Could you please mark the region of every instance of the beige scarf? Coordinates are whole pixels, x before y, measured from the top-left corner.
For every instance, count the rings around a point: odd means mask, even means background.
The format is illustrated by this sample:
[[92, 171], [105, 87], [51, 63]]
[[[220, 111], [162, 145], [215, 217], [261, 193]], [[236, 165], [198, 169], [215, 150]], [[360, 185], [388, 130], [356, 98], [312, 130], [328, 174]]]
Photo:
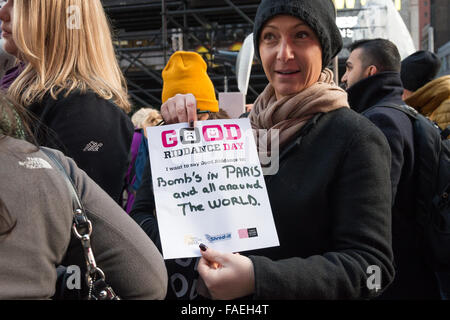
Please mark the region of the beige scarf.
[[259, 141], [267, 141], [269, 148], [270, 146], [269, 137], [271, 137], [272, 130], [279, 130], [279, 145], [280, 149], [295, 136], [298, 132], [315, 114], [329, 112], [341, 108], [349, 108], [347, 93], [342, 89], [334, 84], [333, 79], [333, 72], [329, 69], [324, 69], [322, 72], [318, 81], [310, 87], [296, 94], [277, 100], [274, 89], [270, 83], [256, 100], [251, 112], [249, 116], [253, 129], [266, 129], [264, 134], [259, 133]]

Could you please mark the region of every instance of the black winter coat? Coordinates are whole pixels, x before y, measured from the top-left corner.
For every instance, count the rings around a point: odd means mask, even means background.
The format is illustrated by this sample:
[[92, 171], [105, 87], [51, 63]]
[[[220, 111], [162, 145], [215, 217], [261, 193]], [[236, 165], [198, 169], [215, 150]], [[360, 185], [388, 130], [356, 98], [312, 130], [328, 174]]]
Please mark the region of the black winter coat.
[[434, 275], [430, 268], [425, 264], [424, 250], [414, 217], [414, 150], [413, 127], [410, 119], [401, 111], [385, 107], [377, 107], [367, 110], [373, 106], [388, 103], [399, 105], [404, 104], [402, 97], [403, 89], [399, 73], [393, 72], [382, 72], [358, 82], [348, 89], [349, 103], [353, 110], [363, 114], [370, 120], [383, 132], [387, 139], [390, 147], [392, 156], [391, 171], [391, 180], [393, 197], [392, 220], [392, 234], [393, 238], [394, 264], [396, 268], [396, 276], [393, 283], [382, 295], [381, 299], [439, 299], [439, 293]]
[[129, 162], [130, 148], [134, 130], [133, 124], [125, 112], [110, 101], [104, 100], [91, 91], [84, 94], [73, 92], [64, 98], [62, 92], [56, 100], [47, 95], [42, 102], [33, 104], [28, 108], [37, 119], [33, 125], [34, 133], [40, 145], [60, 150], [67, 156], [73, 158], [78, 166], [82, 169], [105, 191], [117, 202], [120, 203], [126, 172]]
[[[380, 131], [368, 120], [349, 109], [344, 108], [323, 115], [301, 140], [295, 139], [282, 152], [277, 175], [266, 177], [269, 197], [281, 246], [246, 253], [254, 263], [256, 290], [254, 299], [325, 299], [370, 298], [381, 292], [368, 289], [367, 281], [371, 274], [367, 267], [375, 265], [381, 272], [381, 291], [388, 286], [394, 275], [392, 260], [391, 237], [391, 192], [389, 175], [390, 153], [386, 139]], [[157, 237], [157, 228], [152, 213], [154, 207], [150, 177], [148, 168], [142, 185], [138, 192], [132, 215], [150, 236]]]

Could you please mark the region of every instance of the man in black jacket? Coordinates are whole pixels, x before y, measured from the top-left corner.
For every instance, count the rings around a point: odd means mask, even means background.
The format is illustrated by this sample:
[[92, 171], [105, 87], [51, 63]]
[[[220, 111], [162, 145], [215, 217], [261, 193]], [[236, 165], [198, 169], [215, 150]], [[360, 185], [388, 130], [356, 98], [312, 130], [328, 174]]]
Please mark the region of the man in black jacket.
[[400, 77], [401, 60], [397, 47], [390, 41], [383, 39], [357, 41], [350, 46], [351, 53], [346, 63], [346, 72], [341, 79], [347, 89], [349, 103], [352, 109], [364, 115], [376, 125], [386, 136], [392, 152], [391, 175], [393, 207], [392, 216], [394, 261], [396, 268], [396, 277], [391, 285], [384, 293], [381, 298], [388, 299], [439, 299], [439, 293], [433, 272], [426, 265], [420, 238], [417, 232], [414, 214], [413, 188], [414, 154], [413, 127], [411, 121], [406, 114], [398, 110], [387, 107], [387, 105], [403, 105], [402, 97], [403, 89]]

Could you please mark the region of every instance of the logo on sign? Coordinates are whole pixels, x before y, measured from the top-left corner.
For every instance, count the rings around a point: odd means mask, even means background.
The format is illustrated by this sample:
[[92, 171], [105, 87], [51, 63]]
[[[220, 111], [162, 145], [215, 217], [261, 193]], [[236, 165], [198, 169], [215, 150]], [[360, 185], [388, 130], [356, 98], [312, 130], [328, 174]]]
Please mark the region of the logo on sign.
[[211, 243], [218, 241], [229, 240], [233, 237], [232, 236], [231, 233], [223, 233], [225, 234], [216, 235], [212, 236], [208, 234], [205, 234], [206, 239]]
[[239, 238], [243, 239], [246, 238], [251, 238], [256, 237], [258, 236], [257, 229], [258, 228], [249, 228], [247, 229], [239, 229], [238, 232]]
[[203, 242], [203, 240], [199, 238], [195, 237], [191, 235], [185, 235], [184, 238], [184, 243], [187, 245], [198, 245]]

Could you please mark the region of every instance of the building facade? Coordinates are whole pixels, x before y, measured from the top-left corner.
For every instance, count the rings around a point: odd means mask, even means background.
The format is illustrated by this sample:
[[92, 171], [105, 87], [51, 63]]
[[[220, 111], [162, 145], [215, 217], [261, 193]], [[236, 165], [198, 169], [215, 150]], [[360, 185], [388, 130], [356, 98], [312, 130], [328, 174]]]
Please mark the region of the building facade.
[[440, 47], [437, 53], [438, 57], [440, 58], [442, 63], [441, 66], [440, 72], [438, 73], [437, 77], [440, 77], [446, 75], [450, 75], [450, 42], [449, 40], [446, 44]]

